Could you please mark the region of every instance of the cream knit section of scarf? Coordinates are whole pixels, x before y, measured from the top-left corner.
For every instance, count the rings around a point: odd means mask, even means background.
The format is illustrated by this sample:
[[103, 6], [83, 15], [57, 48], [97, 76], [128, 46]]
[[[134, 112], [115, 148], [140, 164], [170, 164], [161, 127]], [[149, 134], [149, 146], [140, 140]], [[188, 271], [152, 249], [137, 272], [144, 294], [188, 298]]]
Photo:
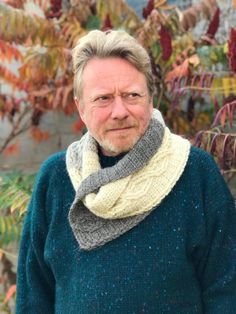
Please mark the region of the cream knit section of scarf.
[[[169, 193], [182, 174], [188, 159], [190, 148], [190, 142], [177, 135], [172, 134], [166, 126], [165, 128], [164, 137], [161, 145], [156, 153], [143, 168], [126, 177], [117, 180], [100, 187], [100, 189], [94, 193], [87, 194], [82, 201], [89, 210], [97, 216], [107, 219], [113, 219], [129, 217], [141, 214], [150, 211], [153, 207], [158, 205]], [[84, 179], [101, 168], [97, 153], [89, 150], [84, 150], [82, 160], [82, 171], [77, 170], [76, 173], [68, 169], [73, 186], [77, 190]]]

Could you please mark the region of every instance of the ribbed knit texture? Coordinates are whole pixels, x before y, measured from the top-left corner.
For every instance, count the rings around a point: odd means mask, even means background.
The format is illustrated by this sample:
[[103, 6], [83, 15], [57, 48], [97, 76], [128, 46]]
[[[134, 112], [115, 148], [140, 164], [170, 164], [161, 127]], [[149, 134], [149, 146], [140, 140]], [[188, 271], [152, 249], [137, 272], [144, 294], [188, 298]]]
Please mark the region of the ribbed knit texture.
[[138, 314], [142, 313], [155, 314], [190, 314], [194, 313], [209, 314], [235, 314], [236, 301], [236, 216], [233, 199], [212, 158], [204, 152], [196, 148], [191, 148], [189, 159], [182, 175], [172, 190], [149, 216], [136, 226], [116, 239], [97, 249], [88, 252], [81, 250], [73, 234], [68, 221], [68, 211], [76, 195], [66, 170], [64, 153], [54, 155], [43, 164], [37, 178], [32, 198], [25, 221], [19, 257], [17, 284], [17, 314], [66, 314]]
[[[119, 218], [123, 218], [136, 215], [142, 213], [151, 209], [151, 206], [145, 202], [144, 206], [134, 206], [137, 201], [136, 191], [142, 177], [143, 187], [147, 186], [152, 180], [153, 175], [149, 175], [149, 181], [146, 177], [148, 173], [152, 173], [156, 164], [153, 160], [155, 155], [159, 153], [159, 148], [162, 144], [164, 133], [164, 127], [159, 121], [152, 119], [146, 132], [137, 143], [117, 164], [112, 167], [101, 169], [96, 141], [88, 134], [85, 135], [86, 140], [83, 139], [70, 145], [67, 151], [67, 168], [73, 184], [76, 190], [75, 204], [80, 200], [96, 215], [103, 218], [109, 218], [114, 219]], [[77, 152], [83, 150], [81, 158], [77, 158], [78, 154]], [[141, 195], [146, 192], [139, 188]], [[77, 168], [79, 164], [82, 164], [81, 170]], [[131, 204], [133, 205], [132, 210], [130, 210]], [[76, 176], [75, 171], [79, 172]], [[186, 165], [186, 156], [184, 162]]]
[[[76, 160], [78, 145], [70, 146], [67, 153], [70, 159], [67, 163], [67, 168], [74, 187], [80, 179], [74, 203], [75, 204], [80, 200], [97, 216], [107, 219], [123, 218], [144, 213], [160, 202], [170, 191], [181, 175], [187, 162], [190, 147], [190, 143], [186, 140], [177, 135], [171, 134], [168, 128], [163, 132], [163, 128], [157, 121], [157, 125], [152, 128], [151, 136], [144, 136], [138, 143], [137, 148], [135, 147], [122, 158], [115, 166], [103, 169], [100, 166], [98, 153], [86, 149], [82, 157], [83, 165], [80, 173], [75, 178], [74, 171], [79, 162]], [[151, 149], [150, 144], [157, 144], [151, 139], [157, 137], [156, 143], [160, 142], [159, 147]], [[157, 141], [160, 136], [162, 141]]]
[[[69, 213], [69, 220], [74, 234], [81, 248], [90, 250], [102, 245], [114, 239], [135, 226], [143, 220], [162, 200], [171, 191], [183, 172], [189, 155], [190, 143], [186, 140], [173, 134], [155, 119], [152, 119], [147, 131], [130, 152], [129, 152], [113, 166], [102, 169], [99, 160], [98, 149], [95, 141], [92, 137], [84, 143], [84, 139], [78, 142], [72, 143], [66, 153], [67, 169], [74, 187], [79, 183], [75, 199]], [[77, 159], [79, 150], [83, 151], [81, 158]], [[78, 165], [83, 164], [79, 172]], [[81, 146], [81, 141], [84, 145]]]

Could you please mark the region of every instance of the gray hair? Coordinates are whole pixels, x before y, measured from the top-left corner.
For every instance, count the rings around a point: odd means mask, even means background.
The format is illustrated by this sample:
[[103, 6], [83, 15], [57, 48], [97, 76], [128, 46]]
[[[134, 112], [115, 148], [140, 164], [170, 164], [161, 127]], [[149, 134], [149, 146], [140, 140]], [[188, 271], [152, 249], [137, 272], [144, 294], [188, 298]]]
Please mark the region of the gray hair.
[[84, 69], [89, 60], [93, 58], [97, 58], [118, 57], [124, 59], [130, 63], [139, 71], [145, 75], [150, 96], [152, 96], [154, 91], [154, 82], [150, 58], [147, 52], [137, 41], [137, 40], [124, 31], [118, 30], [113, 30], [105, 32], [97, 30], [93, 30], [79, 40], [77, 44], [72, 51], [72, 55], [74, 78], [74, 96], [80, 99], [82, 95], [82, 77]]

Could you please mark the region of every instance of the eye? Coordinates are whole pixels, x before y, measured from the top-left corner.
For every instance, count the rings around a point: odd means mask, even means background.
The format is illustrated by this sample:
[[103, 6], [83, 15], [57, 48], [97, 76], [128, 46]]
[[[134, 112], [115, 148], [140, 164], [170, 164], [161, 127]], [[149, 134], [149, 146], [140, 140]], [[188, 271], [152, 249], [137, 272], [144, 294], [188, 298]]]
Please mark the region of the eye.
[[106, 101], [110, 99], [110, 97], [106, 95], [103, 95], [98, 97], [94, 100], [97, 101], [102, 101], [100, 102], [105, 101]]
[[140, 97], [141, 96], [137, 93], [133, 92], [134, 93], [127, 93], [127, 96], [126, 97], [131, 99], [134, 98]]
[[109, 105], [111, 103], [112, 97], [111, 95], [100, 95], [96, 97], [93, 101], [94, 102], [96, 106], [100, 107], [104, 107]]
[[142, 96], [138, 93], [134, 92], [130, 92], [128, 93], [124, 93], [122, 96], [123, 99], [130, 102], [132, 101], [136, 101], [137, 102], [141, 97]]

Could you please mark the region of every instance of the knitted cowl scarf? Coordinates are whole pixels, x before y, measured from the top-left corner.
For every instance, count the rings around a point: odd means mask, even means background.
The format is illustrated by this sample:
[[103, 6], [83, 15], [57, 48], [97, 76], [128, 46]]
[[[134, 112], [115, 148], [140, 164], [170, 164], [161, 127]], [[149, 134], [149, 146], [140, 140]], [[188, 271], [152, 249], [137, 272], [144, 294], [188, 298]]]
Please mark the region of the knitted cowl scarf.
[[101, 169], [98, 152], [98, 144], [88, 131], [79, 141], [71, 144], [68, 148], [66, 155], [66, 160], [67, 170], [76, 193], [74, 201], [69, 212], [69, 223], [81, 249], [90, 250], [98, 247], [118, 237], [134, 227], [149, 215], [152, 211], [170, 192], [180, 177], [184, 169], [188, 159], [190, 148], [190, 143], [179, 136], [172, 134], [165, 125], [159, 111], [154, 108], [152, 118], [146, 131], [132, 149], [120, 160], [113, 166]]

